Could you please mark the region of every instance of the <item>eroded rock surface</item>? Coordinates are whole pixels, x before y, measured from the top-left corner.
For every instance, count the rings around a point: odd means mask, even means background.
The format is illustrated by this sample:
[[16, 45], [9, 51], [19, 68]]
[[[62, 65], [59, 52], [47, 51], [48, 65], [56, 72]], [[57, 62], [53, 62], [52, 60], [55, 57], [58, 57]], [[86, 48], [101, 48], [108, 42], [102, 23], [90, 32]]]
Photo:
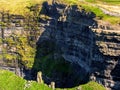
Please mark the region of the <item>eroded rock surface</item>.
[[[43, 40], [48, 40], [46, 41], [53, 40], [56, 45], [58, 49], [62, 52], [61, 56], [62, 55], [64, 59], [72, 63], [76, 63], [77, 64], [86, 71], [86, 73], [92, 74], [96, 77], [96, 81], [102, 84], [106, 87], [111, 88], [114, 90], [119, 90], [120, 88], [119, 86], [120, 82], [120, 43], [120, 30], [115, 30], [111, 28], [100, 28], [96, 21], [94, 19], [95, 15], [92, 13], [88, 13], [83, 10], [80, 10], [76, 7], [78, 6], [67, 6], [56, 4], [58, 5], [54, 4], [56, 5], [50, 6], [48, 5], [47, 7], [48, 13], [46, 14], [52, 18], [48, 20], [45, 22], [49, 24], [42, 28], [45, 28], [45, 30], [42, 34], [38, 42], [39, 46]], [[53, 15], [53, 12], [51, 15], [51, 13], [53, 9], [52, 7], [56, 8], [56, 12], [55, 10]], [[55, 54], [57, 54], [57, 49], [56, 52]], [[110, 26], [106, 26], [104, 27], [108, 27]]]
[[[54, 2], [54, 3], [50, 5], [46, 2], [43, 5], [42, 9], [43, 9], [40, 13], [44, 15], [49, 17], [50, 18], [41, 19], [39, 29], [41, 30], [41, 34], [39, 39], [37, 43], [38, 47], [42, 47], [41, 46], [46, 48], [45, 51], [42, 51], [39, 56], [42, 56], [50, 53], [45, 53], [51, 51], [53, 53], [54, 59], [61, 57], [72, 64], [73, 64], [78, 67], [77, 68], [74, 72], [81, 76], [82, 80], [81, 79], [79, 80], [84, 81], [87, 75], [88, 76], [92, 75], [95, 77], [94, 80], [104, 85], [105, 86], [114, 90], [119, 90], [120, 88], [120, 29], [116, 30], [110, 26], [106, 25], [107, 26], [101, 25], [103, 24], [100, 25], [94, 20], [95, 14], [91, 12], [87, 12], [83, 9], [78, 8], [76, 5], [70, 6], [65, 5]], [[6, 36], [9, 36], [9, 33], [11, 33], [11, 31], [4, 31], [6, 32]], [[18, 29], [24, 29], [23, 27], [19, 27]], [[68, 77], [72, 78], [72, 75]], [[19, 32], [23, 32], [21, 31], [19, 30]], [[74, 75], [76, 74], [71, 74]]]

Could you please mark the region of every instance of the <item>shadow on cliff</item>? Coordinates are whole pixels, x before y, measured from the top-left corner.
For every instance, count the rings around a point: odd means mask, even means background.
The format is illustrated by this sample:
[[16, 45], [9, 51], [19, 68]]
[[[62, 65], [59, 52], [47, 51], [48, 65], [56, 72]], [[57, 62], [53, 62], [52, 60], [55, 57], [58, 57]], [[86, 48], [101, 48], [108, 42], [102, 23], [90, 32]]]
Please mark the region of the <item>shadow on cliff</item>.
[[118, 62], [115, 66], [113, 70], [111, 71], [112, 79], [116, 82], [112, 88], [114, 90], [120, 90], [120, 82], [119, 84], [120, 78], [120, 57], [116, 58], [113, 58], [114, 60]]
[[[56, 3], [54, 2], [51, 6], [50, 4], [49, 6], [47, 2], [45, 2], [40, 13], [41, 14], [46, 15], [44, 16], [48, 18], [43, 19], [43, 18], [39, 21], [42, 25], [43, 30], [44, 30], [39, 39], [37, 43], [35, 60], [34, 63], [32, 70], [33, 70], [32, 74], [33, 74], [34, 79], [36, 79], [36, 75], [38, 71], [42, 71], [43, 75], [43, 80], [48, 84], [53, 81], [56, 83], [56, 87], [67, 88], [78, 86], [78, 85], [86, 83], [90, 80], [89, 78], [93, 73], [96, 78], [96, 81], [101, 83], [102, 84], [106, 85], [107, 84], [103, 81], [106, 80], [111, 80], [110, 77], [111, 76], [113, 77], [113, 81], [119, 81], [119, 74], [120, 76], [119, 69], [119, 63], [113, 68], [110, 69], [111, 63], [107, 62], [107, 61], [111, 60], [115, 60], [119, 61], [119, 59], [114, 57], [112, 57], [105, 55], [104, 56], [102, 52], [100, 52], [100, 48], [96, 43], [96, 41], [107, 41], [105, 40], [104, 39], [104, 32], [103, 34], [101, 33], [102, 36], [100, 37], [94, 32], [90, 29], [97, 28], [98, 28], [97, 22], [93, 19], [96, 17], [94, 13], [90, 12], [87, 12], [83, 9], [79, 10], [77, 6], [75, 5], [68, 6], [61, 4]], [[107, 72], [109, 76], [105, 76], [108, 75], [103, 71], [108, 70], [109, 72], [108, 67], [111, 71], [111, 73]], [[116, 90], [119, 88], [117, 83], [111, 87], [116, 88], [118, 88]]]
[[[42, 27], [44, 30], [40, 36], [38, 42], [37, 41], [36, 54], [34, 64], [32, 70], [33, 79], [36, 79], [37, 73], [38, 71], [42, 71], [43, 75], [43, 79], [45, 83], [50, 84], [50, 82], [54, 81], [56, 83], [56, 87], [67, 88], [73, 87], [77, 86], [81, 84], [87, 83], [89, 80], [90, 72], [92, 71], [86, 71], [86, 69], [90, 69], [90, 65], [88, 63], [89, 60], [87, 59], [91, 59], [90, 53], [91, 51], [86, 52], [88, 47], [88, 50], [93, 50], [90, 48], [95, 48], [91, 45], [95, 45], [95, 39], [94, 41], [95, 35], [89, 27], [97, 27], [97, 22], [93, 19], [95, 16], [95, 14], [91, 12], [87, 13], [83, 8], [80, 12], [76, 5], [66, 6], [61, 4], [53, 3], [52, 5], [48, 5], [48, 3], [44, 1], [42, 9], [40, 13], [46, 16], [51, 17], [49, 18], [41, 19], [40, 22], [42, 25]], [[83, 65], [82, 66], [78, 65], [77, 60], [73, 61], [65, 60], [67, 59], [63, 56], [67, 54], [77, 57], [79, 59], [83, 58], [83, 62], [87, 63], [86, 64], [86, 66], [82, 67]], [[86, 47], [80, 49], [79, 47], [75, 49], [75, 46], [72, 44], [76, 41], [74, 40], [78, 40], [78, 44], [80, 39], [81, 46], [82, 42]], [[74, 51], [78, 53], [73, 54]], [[84, 48], [86, 48], [86, 51], [84, 51]], [[83, 56], [85, 57], [80, 57]]]

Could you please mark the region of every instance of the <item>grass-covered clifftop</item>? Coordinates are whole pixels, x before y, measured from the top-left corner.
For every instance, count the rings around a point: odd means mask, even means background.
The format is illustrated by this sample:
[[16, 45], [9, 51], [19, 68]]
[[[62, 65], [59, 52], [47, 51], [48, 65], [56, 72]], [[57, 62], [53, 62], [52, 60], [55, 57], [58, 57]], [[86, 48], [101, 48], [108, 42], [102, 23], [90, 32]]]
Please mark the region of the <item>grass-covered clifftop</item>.
[[23, 15], [26, 13], [29, 13], [30, 12], [28, 8], [27, 7], [33, 6], [37, 4], [41, 4], [44, 3], [42, 2], [46, 0], [44, 0], [0, 0], [0, 11], [7, 11], [12, 14]]
[[100, 3], [113, 5], [120, 5], [120, 1], [118, 0], [86, 0], [84, 1], [95, 3]]
[[17, 76], [11, 72], [3, 70], [0, 70], [0, 90], [50, 90], [52, 89], [48, 88], [48, 86], [44, 84], [39, 85], [38, 83], [34, 81], [28, 82], [22, 78], [21, 78]]
[[[104, 14], [100, 8], [102, 8], [100, 7], [104, 8], [109, 11], [110, 10], [112, 12], [117, 11], [117, 13], [119, 13], [120, 5], [120, 4], [119, 0], [114, 0], [116, 1], [110, 0], [56, 0], [56, 2], [68, 5], [72, 5], [74, 4], [80, 6], [82, 6], [85, 10], [93, 12], [96, 14], [96, 18], [99, 19], [103, 20], [116, 24], [120, 23], [120, 18], [118, 17], [111, 16]], [[28, 7], [34, 6], [38, 4], [40, 5], [40, 7], [41, 9], [41, 5], [44, 1], [48, 1], [49, 4], [51, 4], [52, 0], [16, 0], [18, 1], [14, 0], [0, 0], [0, 11], [7, 11], [11, 13], [12, 14], [17, 14], [26, 15], [26, 13], [31, 13], [29, 8]], [[107, 6], [102, 6], [105, 4]], [[116, 7], [117, 4], [117, 9]], [[110, 9], [111, 8], [113, 9]]]
[[[0, 90], [53, 90], [50, 88], [45, 84], [38, 84], [37, 82], [33, 81], [27, 82], [29, 81], [24, 80], [24, 79], [17, 76], [11, 72], [3, 70], [0, 70]], [[84, 85], [79, 86], [81, 87], [81, 90], [105, 90], [105, 88], [101, 85], [97, 84], [99, 83], [94, 82], [90, 82]], [[75, 88], [65, 89], [60, 89], [58, 88], [54, 90], [76, 90], [77, 88], [76, 86]]]

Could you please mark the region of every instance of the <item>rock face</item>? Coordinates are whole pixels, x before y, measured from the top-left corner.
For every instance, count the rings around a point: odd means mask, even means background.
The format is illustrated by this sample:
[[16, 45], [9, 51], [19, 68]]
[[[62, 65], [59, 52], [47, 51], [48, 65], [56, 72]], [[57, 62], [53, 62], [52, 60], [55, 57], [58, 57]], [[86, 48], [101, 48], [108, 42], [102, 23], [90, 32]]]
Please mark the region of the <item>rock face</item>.
[[[44, 3], [43, 6], [46, 12], [45, 13], [41, 12], [44, 14], [50, 17], [51, 18], [41, 23], [43, 25], [41, 28], [43, 31], [37, 44], [40, 45], [45, 41], [54, 42], [56, 46], [54, 50], [55, 51], [54, 56], [55, 57], [61, 55], [65, 60], [78, 65], [85, 70], [86, 74], [93, 75], [96, 77], [96, 81], [102, 84], [106, 87], [110, 88], [114, 90], [119, 90], [120, 88], [120, 40], [120, 34], [119, 30], [106, 30], [109, 28], [98, 28], [99, 25], [97, 23], [94, 19], [95, 15], [91, 12], [85, 12], [85, 10], [81, 9], [81, 10], [76, 6], [66, 6], [61, 4], [57, 4], [53, 3], [53, 5], [49, 5], [46, 3]], [[58, 52], [62, 52], [59, 55]], [[48, 44], [48, 48], [50, 48], [49, 46]]]
[[104, 30], [100, 30], [95, 32], [96, 35], [95, 40], [96, 42], [95, 47], [93, 52], [92, 65], [91, 65], [94, 70], [93, 70], [97, 78], [97, 81], [103, 84], [107, 87], [114, 88], [116, 90], [118, 90], [119, 86], [120, 82], [119, 83], [120, 77], [119, 71], [120, 67], [119, 69], [120, 63], [120, 47], [119, 49], [120, 42], [119, 44], [120, 40], [119, 38], [120, 34], [119, 32], [114, 32], [116, 30], [113, 30], [113, 32], [110, 32], [109, 30], [105, 31]]
[[[44, 2], [43, 5], [42, 9], [40, 13], [41, 14], [45, 15], [45, 19], [41, 19], [39, 29], [41, 30], [41, 34], [39, 39], [37, 43], [38, 47], [42, 46], [46, 48], [41, 55], [41, 51], [39, 56], [43, 56], [50, 53], [43, 53], [46, 52], [53, 52], [54, 59], [61, 57], [72, 64], [76, 69], [71, 75], [75, 75], [75, 74], [81, 77], [82, 78], [81, 82], [85, 80], [86, 76], [92, 77], [97, 82], [102, 84], [106, 87], [110, 88], [114, 90], [119, 90], [120, 88], [120, 29], [118, 30], [112, 30], [115, 29], [110, 27], [112, 26], [108, 26], [100, 25], [94, 20], [95, 14], [91, 12], [87, 12], [83, 9], [82, 8], [75, 5], [68, 6], [54, 2], [50, 5], [46, 2]], [[22, 26], [18, 26], [13, 25], [13, 27], [17, 27], [16, 33], [24, 33], [20, 30], [25, 28]], [[11, 30], [5, 30], [5, 36], [9, 36], [10, 33], [12, 33]], [[73, 78], [72, 76], [68, 76], [69, 78]], [[0, 47], [0, 51], [1, 53], [1, 49]], [[68, 82], [70, 81], [72, 80], [68, 80]]]

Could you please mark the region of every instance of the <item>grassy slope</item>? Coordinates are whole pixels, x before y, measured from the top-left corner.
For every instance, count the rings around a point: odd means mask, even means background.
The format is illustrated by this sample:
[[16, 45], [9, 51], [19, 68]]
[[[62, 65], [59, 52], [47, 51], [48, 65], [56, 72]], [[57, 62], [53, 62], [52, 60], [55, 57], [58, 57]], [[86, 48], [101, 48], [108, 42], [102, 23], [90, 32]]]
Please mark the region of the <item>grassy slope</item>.
[[80, 0], [82, 1], [78, 0], [57, 0], [57, 1], [68, 4], [75, 5], [73, 4], [80, 5], [85, 8], [85, 10], [89, 12], [90, 11], [94, 12], [96, 15], [97, 19], [100, 18], [102, 20], [107, 21], [113, 24], [117, 24], [120, 23], [120, 18], [118, 17], [110, 16], [103, 13], [96, 5], [97, 4], [102, 4], [100, 5], [104, 4], [103, 5], [105, 4], [109, 6], [114, 6], [115, 5], [119, 6], [120, 5], [120, 1], [118, 0], [82, 0], [84, 1]]
[[79, 1], [78, 3], [78, 0], [73, 0], [75, 1], [72, 0], [66, 0], [69, 4], [70, 2], [71, 1], [71, 3], [75, 4], [80, 5], [85, 8], [86, 11], [91, 11], [95, 13], [97, 18], [98, 20], [98, 18], [102, 20], [107, 21], [113, 24], [117, 24], [120, 23], [120, 17], [116, 17], [107, 15], [102, 12], [98, 7], [98, 6], [95, 5], [98, 4], [99, 4], [103, 7], [102, 5], [107, 4], [105, 5], [111, 6], [118, 5], [119, 7], [120, 3], [119, 0], [116, 0], [116, 2], [114, 2], [111, 0], [112, 1], [108, 0], [83, 0], [87, 2], [81, 2]]
[[12, 14], [20, 14], [24, 15], [26, 13], [30, 11], [25, 7], [29, 6], [32, 6], [38, 4], [39, 3], [40, 4], [44, 1], [46, 0], [0, 0], [0, 11], [8, 11]]
[[25, 83], [26, 85], [27, 81], [17, 76], [11, 72], [2, 70], [0, 70], [0, 90], [51, 90], [52, 89], [48, 88], [48, 86], [44, 84], [39, 85], [39, 84], [33, 81], [31, 83], [30, 87], [29, 87], [25, 89], [24, 89], [25, 87]]
[[[13, 14], [20, 14], [24, 15], [27, 11], [28, 14], [30, 12], [26, 7], [32, 6], [38, 4], [42, 4], [43, 1], [46, 1], [44, 0], [0, 0], [0, 10], [8, 11]], [[83, 6], [86, 10], [94, 12], [96, 15], [96, 16], [101, 18], [102, 16], [102, 20], [108, 21], [112, 23], [120, 23], [120, 18], [118, 17], [109, 16], [104, 14], [98, 7], [90, 5], [89, 3], [84, 2], [80, 2], [80, 0], [56, 0], [59, 2], [69, 4], [75, 4]], [[113, 5], [120, 5], [120, 4], [119, 0], [85, 0], [83, 1], [91, 2], [92, 4], [96, 3], [105, 4], [104, 2], [106, 2], [106, 4]], [[48, 0], [48, 2], [51, 2], [51, 0]]]
[[120, 1], [118, 0], [57, 0], [58, 2], [67, 4], [70, 5], [68, 4], [73, 5], [75, 5], [82, 6], [85, 10], [89, 12], [90, 11], [94, 12], [96, 14], [96, 18], [99, 19], [106, 21], [107, 21], [113, 24], [117, 24], [120, 23], [120, 17], [116, 17], [107, 15], [102, 12], [98, 7], [98, 6], [95, 5], [97, 4], [104, 5], [105, 4], [112, 7], [116, 5], [119, 6], [120, 5]]
[[93, 6], [83, 5], [83, 6], [86, 10], [94, 12], [96, 15], [96, 17], [102, 20], [107, 21], [113, 24], [117, 24], [120, 23], [120, 18], [118, 17], [110, 16], [105, 14], [97, 7]]
[[115, 5], [120, 5], [120, 1], [118, 0], [86, 0], [86, 1], [94, 3], [98, 3], [97, 2], [106, 4]]
[[[29, 87], [25, 88], [25, 83], [26, 85], [27, 81], [17, 76], [11, 72], [3, 70], [0, 70], [0, 90], [53, 90], [50, 88], [45, 84], [39, 84], [34, 81], [31, 81], [31, 83]], [[105, 90], [105, 88], [102, 88], [104, 87], [100, 85], [95, 82], [89, 82], [88, 84], [82, 85], [81, 84], [82, 90]], [[76, 90], [77, 87], [73, 88], [67, 89], [61, 89], [57, 88], [56, 90]]]

